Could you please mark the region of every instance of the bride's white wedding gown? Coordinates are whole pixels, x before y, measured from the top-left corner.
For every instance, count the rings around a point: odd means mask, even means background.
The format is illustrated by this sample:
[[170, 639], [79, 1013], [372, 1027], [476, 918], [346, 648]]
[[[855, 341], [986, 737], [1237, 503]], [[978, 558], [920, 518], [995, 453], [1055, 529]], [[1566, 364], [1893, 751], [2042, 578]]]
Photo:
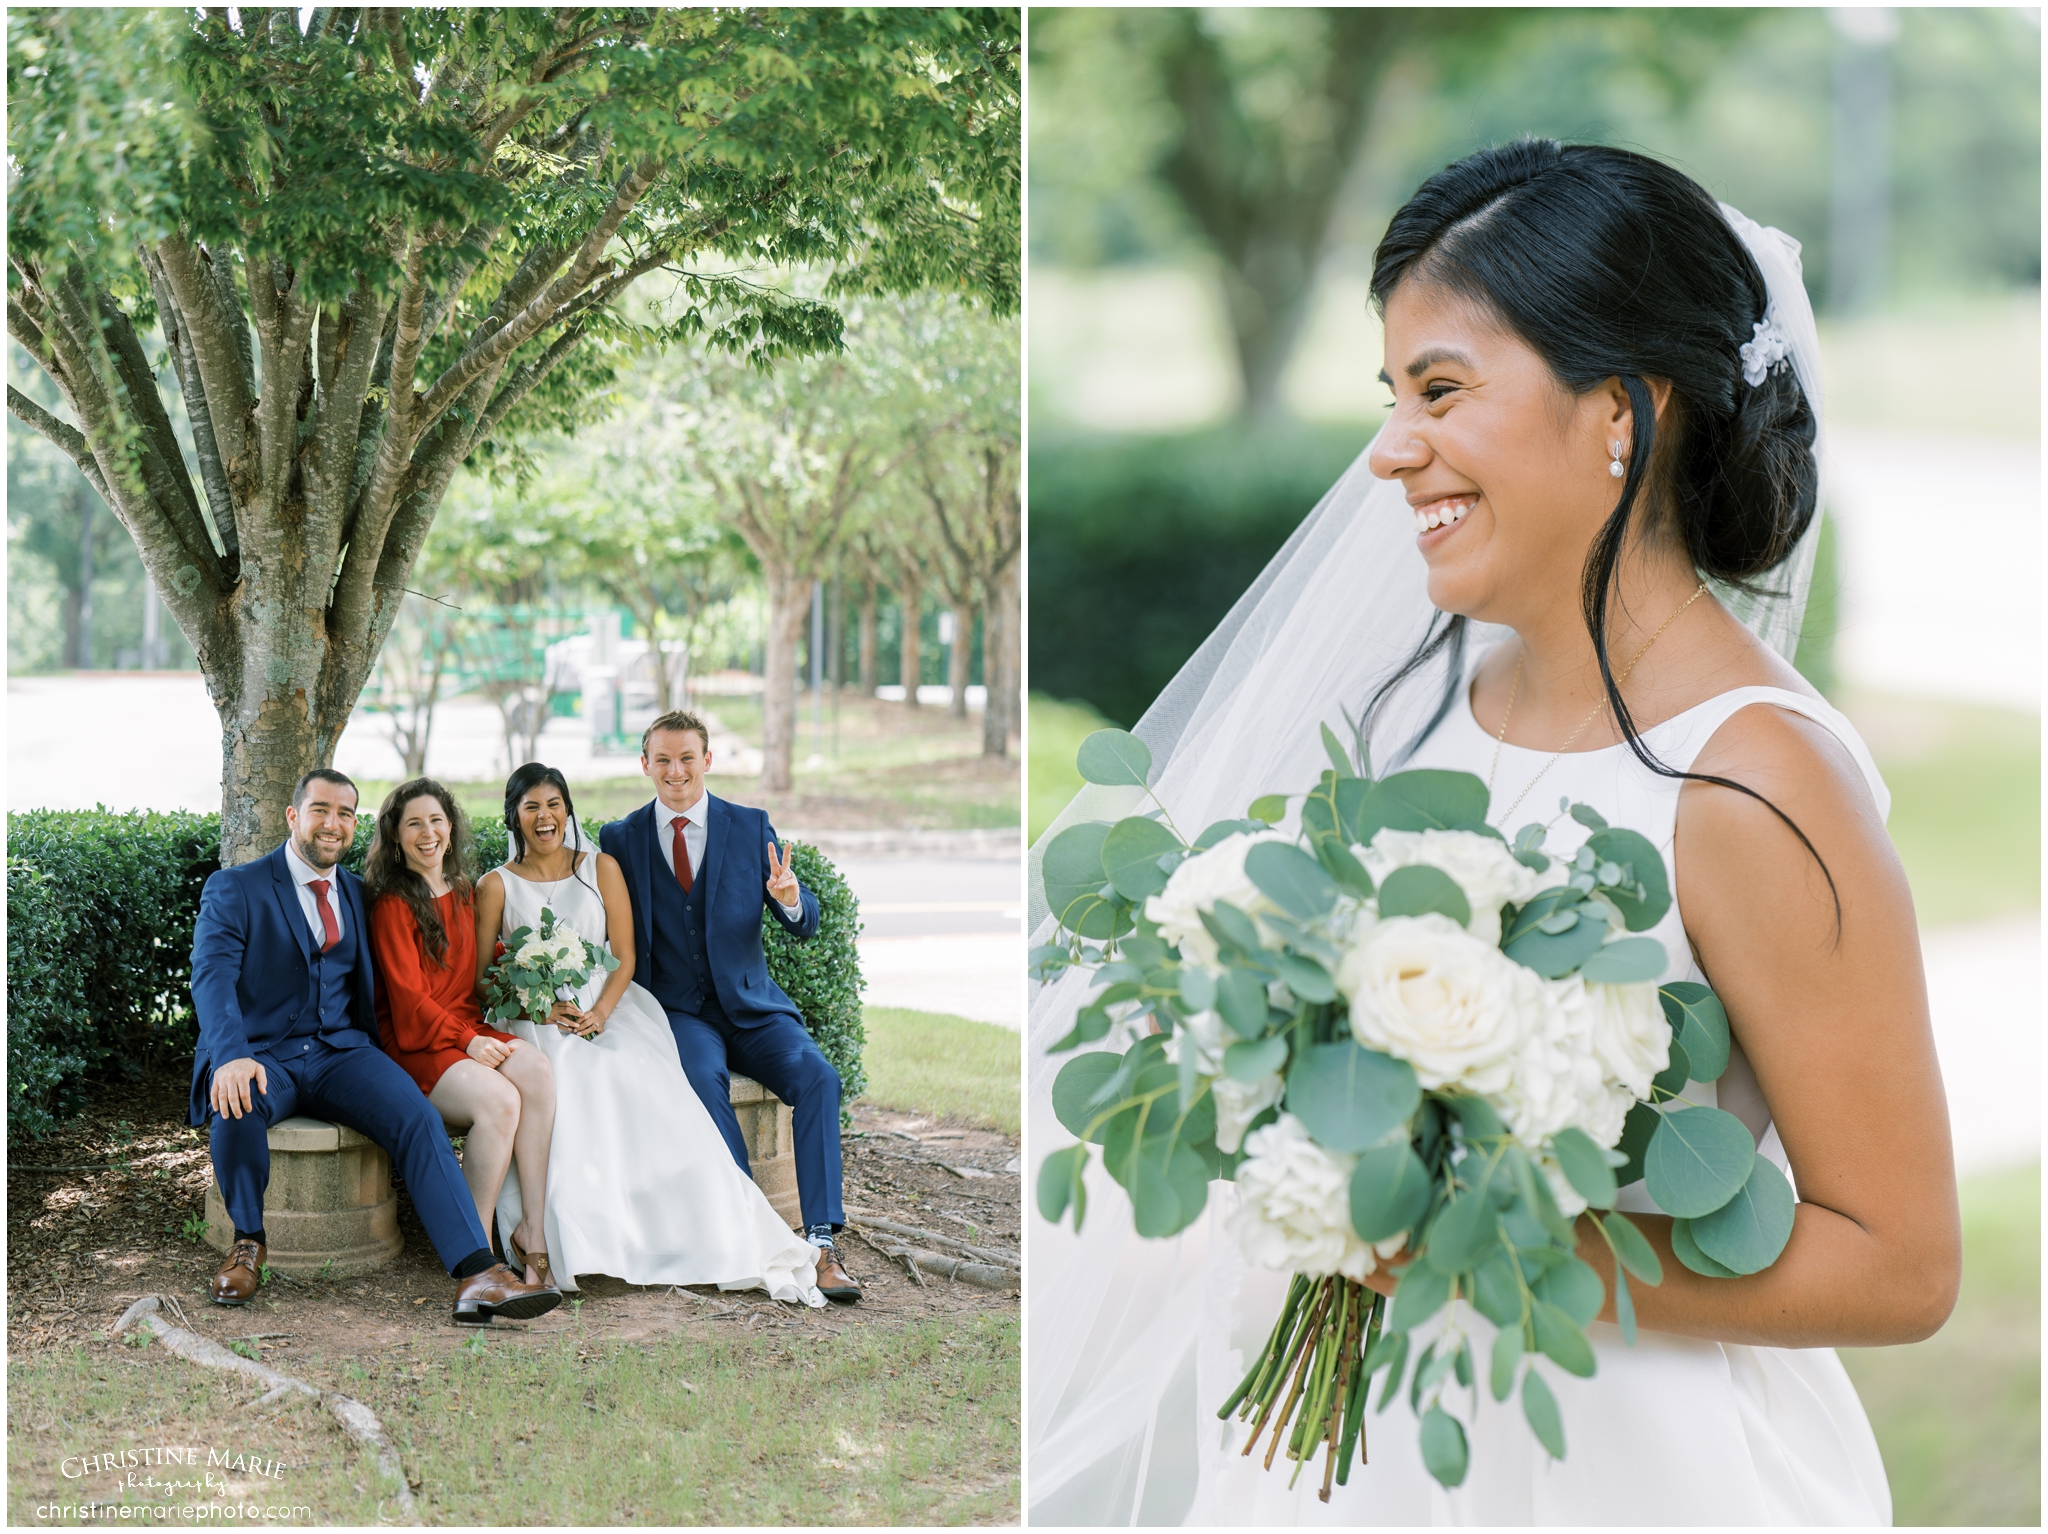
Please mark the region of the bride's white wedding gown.
[[[552, 1026], [519, 1021], [507, 1029], [546, 1052], [555, 1073], [556, 1116], [550, 1150], [545, 1229], [552, 1270], [564, 1291], [575, 1289], [574, 1274], [607, 1274], [639, 1285], [714, 1284], [723, 1289], [764, 1288], [773, 1298], [820, 1307], [826, 1302], [815, 1284], [816, 1250], [781, 1219], [748, 1175], [742, 1172], [683, 1071], [665, 1014], [650, 994], [636, 984], [630, 985], [595, 1040], [571, 1036]], [[543, 907], [590, 941], [606, 945], [605, 907], [594, 887], [591, 853], [578, 877], [537, 884], [500, 867], [505, 897], [502, 935], [539, 924]], [[510, 1170], [496, 1208], [500, 1231], [511, 1233], [522, 1217], [517, 1167]], [[608, 976], [601, 972], [575, 998], [586, 1009], [595, 1001]]]

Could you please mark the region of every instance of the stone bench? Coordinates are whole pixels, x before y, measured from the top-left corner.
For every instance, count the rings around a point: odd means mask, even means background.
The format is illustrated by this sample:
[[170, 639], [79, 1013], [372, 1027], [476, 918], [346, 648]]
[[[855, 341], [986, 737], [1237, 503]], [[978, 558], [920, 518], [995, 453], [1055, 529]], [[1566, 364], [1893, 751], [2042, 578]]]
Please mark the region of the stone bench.
[[[403, 1249], [387, 1153], [358, 1132], [325, 1120], [295, 1115], [272, 1126], [267, 1134], [272, 1164], [263, 1213], [269, 1263], [283, 1273], [349, 1277], [371, 1272], [389, 1263]], [[779, 1216], [794, 1228], [801, 1220], [792, 1146], [792, 1111], [758, 1083], [735, 1073], [730, 1080], [730, 1097], [747, 1149], [754, 1179]], [[233, 1225], [214, 1184], [206, 1192], [207, 1242], [224, 1253], [232, 1242]]]

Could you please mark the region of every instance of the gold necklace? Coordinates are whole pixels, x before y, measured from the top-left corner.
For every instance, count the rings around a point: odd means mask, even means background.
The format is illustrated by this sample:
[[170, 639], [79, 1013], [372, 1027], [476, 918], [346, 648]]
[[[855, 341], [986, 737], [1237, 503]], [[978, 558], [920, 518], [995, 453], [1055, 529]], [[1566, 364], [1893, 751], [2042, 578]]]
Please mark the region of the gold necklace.
[[[1609, 705], [1605, 696], [1573, 731], [1564, 744], [1543, 766], [1524, 789], [1500, 816], [1498, 824], [1504, 830], [1507, 820], [1544, 776]], [[1694, 591], [1665, 621], [1640, 648], [1628, 664], [1615, 678], [1616, 691], [1626, 682], [1649, 649], [1667, 628], [1709, 589], [1704, 579]], [[1517, 697], [1526, 657], [1525, 653], [1518, 656], [1517, 666], [1508, 702], [1498, 734], [1487, 783], [1490, 800], [1501, 751]]]

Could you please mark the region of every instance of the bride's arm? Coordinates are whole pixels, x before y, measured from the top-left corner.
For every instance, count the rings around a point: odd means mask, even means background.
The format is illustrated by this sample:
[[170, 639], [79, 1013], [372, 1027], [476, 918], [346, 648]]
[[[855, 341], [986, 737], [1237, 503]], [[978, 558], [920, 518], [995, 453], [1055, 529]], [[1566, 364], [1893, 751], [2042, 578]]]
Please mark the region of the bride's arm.
[[[1749, 1278], [1703, 1278], [1672, 1255], [1668, 1217], [1633, 1217], [1660, 1250], [1662, 1285], [1631, 1287], [1642, 1327], [1724, 1341], [1779, 1346], [1896, 1345], [1932, 1335], [1951, 1313], [1960, 1279], [1960, 1232], [1946, 1103], [1931, 1033], [1917, 928], [1906, 880], [1861, 774], [1841, 744], [1818, 724], [1776, 708], [1752, 707], [1737, 714], [1712, 739], [1693, 769], [1743, 783], [1776, 804], [1811, 839], [1840, 893], [1840, 922], [1821, 866], [1770, 808], [1730, 789], [1690, 782], [1681, 791], [1674, 865], [1689, 939], [1752, 1067], [1791, 1163], [1800, 1200], [1790, 1241], [1775, 1265]], [[1589, 1230], [1580, 1251], [1612, 1284], [1612, 1260], [1603, 1241]]]
[[612, 971], [599, 996], [586, 1013], [585, 1017], [595, 1017], [602, 1026], [632, 982], [636, 964], [630, 896], [618, 862], [611, 855], [600, 853], [596, 858], [596, 877], [605, 910], [607, 941], [619, 966]]
[[495, 869], [484, 875], [476, 887], [474, 906], [476, 933], [476, 991], [481, 998], [486, 976], [495, 957], [504, 908], [505, 894], [500, 875]]

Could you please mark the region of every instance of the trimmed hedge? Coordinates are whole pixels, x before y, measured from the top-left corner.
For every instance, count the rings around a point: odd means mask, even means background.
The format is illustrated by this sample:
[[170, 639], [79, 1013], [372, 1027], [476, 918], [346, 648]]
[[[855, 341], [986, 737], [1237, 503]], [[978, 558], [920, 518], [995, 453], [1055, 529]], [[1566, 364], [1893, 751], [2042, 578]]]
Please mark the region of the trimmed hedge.
[[[41, 1137], [85, 1109], [91, 1084], [181, 1066], [196, 1047], [197, 1030], [189, 993], [192, 934], [204, 881], [219, 868], [219, 816], [188, 813], [117, 813], [36, 811], [9, 814], [7, 995], [8, 1129], [10, 1140]], [[847, 1102], [864, 1091], [858, 901], [834, 865], [812, 846], [791, 843], [794, 871], [821, 902], [821, 931], [808, 942], [794, 942], [764, 913], [764, 945], [769, 973], [789, 996], [841, 1080]], [[499, 816], [471, 820], [479, 873], [504, 860], [507, 836]], [[345, 865], [360, 874], [373, 822], [366, 816]], [[585, 821], [593, 843], [601, 822]]]

